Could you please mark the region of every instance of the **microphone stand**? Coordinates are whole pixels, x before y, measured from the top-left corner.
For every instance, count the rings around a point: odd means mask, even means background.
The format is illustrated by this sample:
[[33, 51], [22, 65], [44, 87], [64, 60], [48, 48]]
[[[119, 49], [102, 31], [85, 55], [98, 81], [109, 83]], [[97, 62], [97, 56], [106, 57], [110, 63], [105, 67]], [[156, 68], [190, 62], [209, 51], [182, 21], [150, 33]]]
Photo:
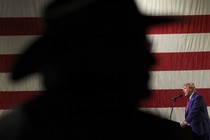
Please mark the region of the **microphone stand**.
[[172, 106], [170, 116], [170, 121], [171, 119], [171, 118], [174, 106], [175, 106], [176, 98], [172, 100]]

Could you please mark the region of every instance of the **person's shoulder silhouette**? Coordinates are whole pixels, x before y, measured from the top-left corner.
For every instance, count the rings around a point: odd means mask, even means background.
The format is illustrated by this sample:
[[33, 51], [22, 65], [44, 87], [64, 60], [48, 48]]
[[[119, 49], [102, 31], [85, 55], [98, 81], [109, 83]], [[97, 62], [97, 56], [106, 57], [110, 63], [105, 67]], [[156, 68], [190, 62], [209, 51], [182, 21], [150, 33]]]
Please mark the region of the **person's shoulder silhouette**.
[[[17, 82], [23, 78], [33, 73], [40, 73], [43, 77], [43, 82], [46, 89], [43, 94], [30, 102], [23, 105], [23, 107], [8, 115], [0, 120], [0, 140], [23, 140], [28, 139], [32, 140], [61, 139], [127, 139], [131, 140], [140, 139], [180, 139], [179, 130], [172, 121], [160, 118], [156, 116], [139, 111], [137, 106], [139, 101], [151, 95], [148, 87], [149, 73], [149, 69], [155, 62], [155, 60], [150, 52], [150, 47], [146, 37], [146, 32], [147, 28], [153, 25], [166, 23], [175, 21], [174, 19], [146, 16], [140, 13], [133, 0], [56, 0], [47, 7], [44, 16], [45, 29], [43, 35], [30, 46], [16, 62], [11, 78]], [[7, 135], [10, 131], [13, 135]]]

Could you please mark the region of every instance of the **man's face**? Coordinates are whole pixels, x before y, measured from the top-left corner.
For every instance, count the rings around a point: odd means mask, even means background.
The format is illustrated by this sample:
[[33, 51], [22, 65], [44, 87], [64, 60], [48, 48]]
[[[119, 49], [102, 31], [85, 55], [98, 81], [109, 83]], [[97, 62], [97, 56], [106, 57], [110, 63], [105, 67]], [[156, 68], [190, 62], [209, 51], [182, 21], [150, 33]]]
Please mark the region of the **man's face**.
[[184, 94], [186, 97], [190, 97], [191, 93], [192, 94], [191, 90], [188, 86], [184, 86], [183, 89]]

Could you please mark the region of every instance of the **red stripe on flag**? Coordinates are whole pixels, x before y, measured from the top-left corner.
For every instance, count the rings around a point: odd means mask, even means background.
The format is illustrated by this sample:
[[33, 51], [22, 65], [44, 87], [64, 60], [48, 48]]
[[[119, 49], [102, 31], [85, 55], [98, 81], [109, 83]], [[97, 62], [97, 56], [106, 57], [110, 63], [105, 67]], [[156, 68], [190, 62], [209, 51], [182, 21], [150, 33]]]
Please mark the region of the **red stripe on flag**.
[[0, 92], [0, 109], [10, 109], [15, 106], [20, 105], [29, 101], [35, 98], [36, 97], [38, 97], [41, 93], [41, 91], [13, 91], [9, 92]]
[[[149, 98], [141, 101], [139, 104], [140, 107], [154, 108], [167, 107], [172, 107], [173, 101], [170, 99], [178, 95], [183, 94], [181, 87], [180, 89], [160, 90], [152, 90], [152, 96]], [[206, 101], [208, 107], [209, 105], [210, 107], [210, 88], [206, 89], [197, 89], [197, 93], [198, 92], [203, 95]], [[185, 107], [186, 105], [187, 98], [183, 96], [183, 97], [176, 99], [175, 106], [176, 107]]]
[[[182, 22], [171, 24], [165, 24], [156, 26], [152, 26], [148, 31], [148, 34], [163, 34], [190, 33], [209, 33], [210, 31], [210, 24], [209, 26], [210, 20], [210, 15], [196, 15], [192, 16], [177, 16], [184, 20], [185, 19], [191, 19], [190, 23], [186, 22]], [[10, 17], [12, 18], [0, 18], [0, 35], [38, 35], [42, 34], [43, 29], [42, 18], [40, 17], [20, 17], [14, 18]]]
[[11, 18], [0, 18], [0, 35], [38, 35], [42, 34], [43, 29], [42, 18], [38, 17], [28, 17], [24, 18], [24, 17], [19, 18], [15, 18], [9, 17]]
[[[210, 31], [210, 15], [190, 15], [186, 16], [175, 16], [181, 19], [183, 19], [183, 21], [171, 24], [164, 24], [150, 27], [147, 33], [148, 34], [171, 34], [188, 33], [209, 33]], [[190, 20], [190, 22], [185, 22], [188, 20]]]
[[5, 55], [1, 54], [0, 57], [0, 61], [1, 63], [0, 68], [0, 72], [11, 72], [14, 64], [16, 62], [17, 58], [19, 55]]
[[210, 62], [209, 64], [210, 56], [210, 52], [182, 52], [177, 53], [154, 53], [155, 59], [156, 57], [157, 64], [153, 66], [151, 70], [154, 71], [166, 71], [183, 70], [205, 70], [210, 69]]

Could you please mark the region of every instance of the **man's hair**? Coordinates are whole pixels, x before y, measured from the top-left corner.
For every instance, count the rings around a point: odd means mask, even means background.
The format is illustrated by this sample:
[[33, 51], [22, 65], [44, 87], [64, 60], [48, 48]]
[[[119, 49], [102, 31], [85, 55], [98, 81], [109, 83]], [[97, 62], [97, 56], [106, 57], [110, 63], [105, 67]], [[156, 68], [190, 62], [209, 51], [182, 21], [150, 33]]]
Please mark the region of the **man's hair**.
[[188, 83], [186, 83], [182, 86], [184, 87], [185, 86], [191, 89], [192, 89], [193, 93], [194, 92], [196, 91], [195, 84], [192, 82]]

